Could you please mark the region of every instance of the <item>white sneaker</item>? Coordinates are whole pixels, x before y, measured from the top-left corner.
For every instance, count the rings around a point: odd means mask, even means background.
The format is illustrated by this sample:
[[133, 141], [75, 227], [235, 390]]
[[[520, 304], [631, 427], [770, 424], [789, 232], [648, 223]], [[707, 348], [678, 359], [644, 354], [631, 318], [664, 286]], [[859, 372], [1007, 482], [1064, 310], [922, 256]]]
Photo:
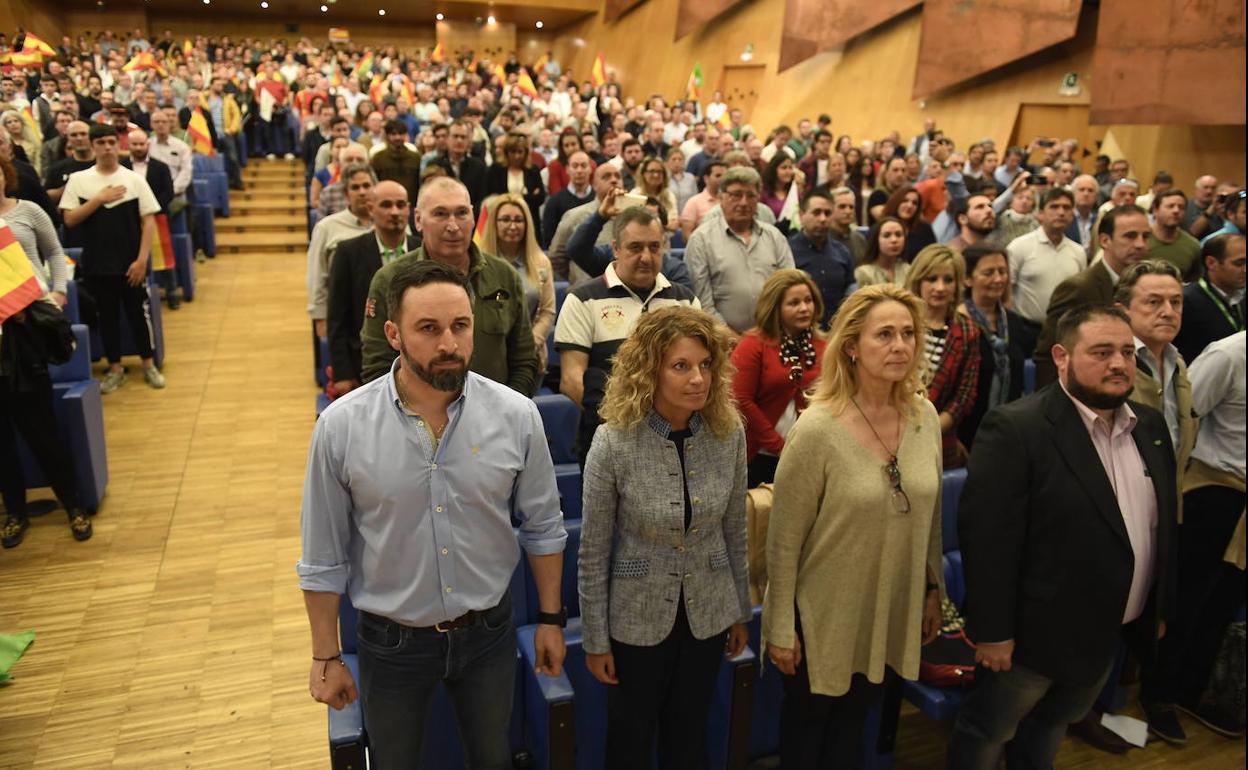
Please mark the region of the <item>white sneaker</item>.
[[109, 394], [117, 390], [125, 381], [127, 376], [124, 369], [118, 370], [112, 370], [110, 369], [100, 381], [100, 388], [101, 394]]
[[144, 368], [144, 380], [150, 386], [155, 389], [163, 389], [166, 385], [166, 381], [164, 377], [155, 365]]

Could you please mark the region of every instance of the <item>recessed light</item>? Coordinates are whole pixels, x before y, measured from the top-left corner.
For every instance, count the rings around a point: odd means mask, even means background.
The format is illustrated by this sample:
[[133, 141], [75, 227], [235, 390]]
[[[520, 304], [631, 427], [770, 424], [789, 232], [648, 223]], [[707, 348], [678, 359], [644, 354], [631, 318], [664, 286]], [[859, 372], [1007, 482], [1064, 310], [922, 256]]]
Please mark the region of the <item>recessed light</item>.
[[379, 9], [378, 11], [378, 15], [381, 16], [385, 16], [386, 14], [386, 10], [384, 9]]
[[494, 15], [489, 15], [487, 18], [487, 23], [491, 25], [495, 24], [496, 23], [496, 19]]
[[260, 7], [263, 9], [267, 9], [269, 8], [269, 4], [266, 0], [262, 0], [261, 4], [260, 2]]
[[540, 20], [536, 21], [535, 26], [537, 29], [541, 29], [544, 27], [544, 23]]
[[320, 8], [321, 12], [327, 12], [328, 10], [328, 6], [326, 5], [321, 5]]
[[208, 5], [211, 3], [211, 0], [203, 0], [203, 4]]
[[437, 21], [441, 21], [444, 20], [444, 14], [440, 13], [437, 13], [435, 17]]

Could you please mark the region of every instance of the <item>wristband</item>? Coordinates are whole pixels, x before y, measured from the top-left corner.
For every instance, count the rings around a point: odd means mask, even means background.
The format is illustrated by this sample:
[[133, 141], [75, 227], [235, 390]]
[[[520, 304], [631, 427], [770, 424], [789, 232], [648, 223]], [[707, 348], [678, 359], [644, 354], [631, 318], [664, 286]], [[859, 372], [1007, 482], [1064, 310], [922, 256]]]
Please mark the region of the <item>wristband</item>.
[[341, 660], [341, 652], [339, 652], [327, 657], [319, 657], [313, 656], [312, 659], [317, 662], [326, 662], [334, 660]]

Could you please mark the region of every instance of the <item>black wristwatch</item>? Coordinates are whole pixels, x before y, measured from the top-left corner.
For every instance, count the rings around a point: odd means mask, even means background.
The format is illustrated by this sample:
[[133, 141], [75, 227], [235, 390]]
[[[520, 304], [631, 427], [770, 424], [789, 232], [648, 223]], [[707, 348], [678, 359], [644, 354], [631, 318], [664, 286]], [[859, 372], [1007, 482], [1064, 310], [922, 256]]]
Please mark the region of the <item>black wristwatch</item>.
[[539, 612], [537, 615], [537, 624], [555, 625], [561, 628], [566, 628], [568, 613], [567, 608], [563, 607], [556, 613]]
[[926, 593], [928, 593], [939, 590], [939, 586], [937, 583], [928, 582], [926, 585]]

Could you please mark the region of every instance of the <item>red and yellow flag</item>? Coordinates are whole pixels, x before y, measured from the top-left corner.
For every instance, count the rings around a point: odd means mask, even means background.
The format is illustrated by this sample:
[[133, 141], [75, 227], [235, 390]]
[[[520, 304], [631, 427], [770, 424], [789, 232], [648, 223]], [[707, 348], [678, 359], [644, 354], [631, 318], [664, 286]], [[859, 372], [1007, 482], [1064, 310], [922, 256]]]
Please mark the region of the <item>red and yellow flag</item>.
[[52, 46], [31, 32], [26, 32], [24, 37], [23, 52], [39, 52], [46, 58], [56, 58], [56, 51]]
[[487, 225], [488, 215], [488, 203], [483, 203], [481, 209], [474, 231], [472, 240], [473, 244], [479, 247]]
[[595, 89], [607, 83], [607, 77], [605, 62], [603, 56], [600, 51], [596, 56], [591, 69], [591, 83]]
[[544, 71], [546, 66], [550, 62], [550, 57], [548, 53], [544, 53], [533, 65], [533, 72], [540, 74]]
[[202, 109], [197, 107], [192, 112], [187, 128], [188, 135], [191, 140], [191, 145], [193, 152], [210, 156], [215, 155], [207, 120], [204, 115]]
[[356, 78], [363, 76], [370, 75], [372, 72], [376, 63], [376, 58], [372, 51], [366, 51], [364, 55], [357, 63], [355, 71]]
[[496, 64], [493, 73], [494, 75], [499, 81], [500, 86], [506, 84], [507, 80], [506, 73], [503, 64]]
[[386, 89], [385, 81], [380, 74], [375, 74], [369, 86], [368, 93], [369, 98], [373, 103], [375, 107], [380, 108], [385, 95]]
[[729, 114], [729, 110], [724, 110], [721, 114], [717, 121], [717, 125], [721, 128], [726, 130], [733, 128]]
[[531, 98], [536, 98], [538, 93], [535, 85], [527, 70], [521, 68], [516, 85], [516, 89]]
[[167, 76], [167, 72], [157, 59], [150, 49], [138, 52], [127, 62], [123, 65], [122, 70], [126, 72], [149, 70], [155, 71], [159, 76], [163, 77]]
[[431, 63], [439, 64], [443, 63], [445, 59], [445, 50], [442, 43], [438, 42], [433, 49], [430, 56]]
[[182, 48], [184, 54], [189, 57], [193, 53], [194, 47], [192, 41], [188, 38], [184, 40]]
[[0, 218], [0, 324], [24, 309], [42, 296], [42, 290], [35, 275], [32, 264], [21, 245], [5, 221]]
[[174, 269], [176, 262], [167, 214], [155, 214], [156, 227], [150, 247], [151, 269], [155, 272]]

